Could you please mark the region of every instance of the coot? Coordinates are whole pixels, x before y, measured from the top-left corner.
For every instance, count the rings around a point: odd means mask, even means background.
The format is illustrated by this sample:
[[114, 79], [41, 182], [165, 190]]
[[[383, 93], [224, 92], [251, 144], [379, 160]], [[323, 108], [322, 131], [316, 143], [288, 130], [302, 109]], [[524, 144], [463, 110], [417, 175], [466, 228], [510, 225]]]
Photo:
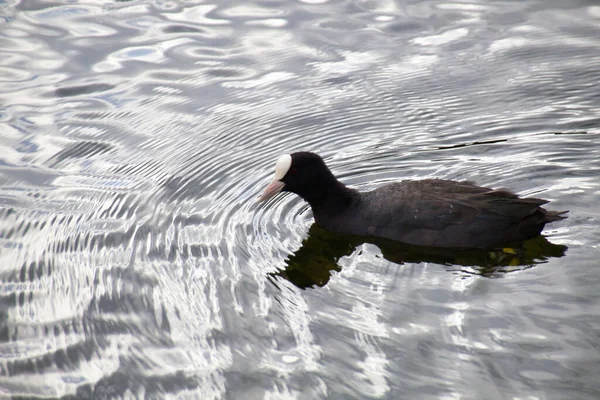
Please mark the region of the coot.
[[347, 187], [336, 179], [318, 154], [307, 152], [281, 155], [276, 163], [274, 179], [263, 192], [259, 201], [265, 201], [282, 191], [292, 192], [300, 196], [310, 204], [316, 223], [333, 232], [366, 236], [375, 236], [415, 245], [458, 248], [477, 248], [486, 249], [502, 247], [511, 243], [520, 242], [538, 235], [547, 223], [563, 219], [566, 212], [548, 211], [540, 207], [549, 201], [535, 198], [521, 198], [507, 190], [481, 187], [467, 181], [453, 181], [437, 179], [429, 179], [418, 181], [404, 181], [388, 184], [371, 191], [361, 192]]

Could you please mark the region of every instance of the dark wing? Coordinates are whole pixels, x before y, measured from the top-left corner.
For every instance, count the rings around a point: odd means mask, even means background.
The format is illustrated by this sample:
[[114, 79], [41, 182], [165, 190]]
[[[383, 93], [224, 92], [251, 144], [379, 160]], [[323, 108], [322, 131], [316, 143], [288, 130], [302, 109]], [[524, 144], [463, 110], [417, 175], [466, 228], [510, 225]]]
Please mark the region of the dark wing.
[[422, 181], [406, 181], [386, 186], [372, 192], [369, 200], [376, 204], [386, 197], [394, 206], [386, 212], [375, 212], [371, 221], [369, 233], [408, 243], [450, 247], [491, 247], [496, 243], [503, 243], [513, 240], [523, 240], [522, 236], [530, 237], [538, 233], [543, 227], [545, 211], [539, 207], [547, 201], [532, 198], [522, 199], [510, 191], [502, 189], [498, 190], [477, 186], [470, 182], [460, 182], [440, 180], [426, 180]]

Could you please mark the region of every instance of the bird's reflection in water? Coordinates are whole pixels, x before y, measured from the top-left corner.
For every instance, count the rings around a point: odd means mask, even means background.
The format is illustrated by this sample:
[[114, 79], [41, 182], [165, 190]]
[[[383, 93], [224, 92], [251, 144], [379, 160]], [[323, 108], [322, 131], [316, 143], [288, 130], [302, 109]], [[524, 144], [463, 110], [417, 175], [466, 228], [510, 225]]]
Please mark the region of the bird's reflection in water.
[[300, 248], [286, 260], [286, 267], [281, 271], [271, 275], [272, 281], [277, 285], [277, 276], [285, 279], [302, 289], [317, 286], [324, 286], [329, 281], [332, 271], [341, 271], [338, 260], [353, 253], [357, 246], [368, 242], [379, 247], [384, 258], [397, 264], [428, 262], [448, 266], [459, 266], [470, 267], [466, 272], [488, 277], [493, 277], [516, 269], [521, 270], [544, 262], [551, 257], [563, 257], [568, 246], [551, 244], [543, 235], [497, 250], [463, 249], [451, 249], [408, 245], [385, 239], [330, 233], [314, 223], [310, 228], [308, 237], [304, 240]]

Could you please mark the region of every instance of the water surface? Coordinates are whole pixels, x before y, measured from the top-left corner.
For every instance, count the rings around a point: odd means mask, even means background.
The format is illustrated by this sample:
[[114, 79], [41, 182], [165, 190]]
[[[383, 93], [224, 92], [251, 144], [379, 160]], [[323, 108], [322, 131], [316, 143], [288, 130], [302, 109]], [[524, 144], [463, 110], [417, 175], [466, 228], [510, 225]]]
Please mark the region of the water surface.
[[[251, 1], [125, 1], [0, 1], [0, 396], [35, 398], [309, 399], [332, 398], [594, 399], [600, 397], [600, 246], [600, 115], [600, 6], [591, 1]], [[569, 219], [547, 226], [544, 240], [564, 250], [540, 253], [537, 241], [521, 259], [477, 259], [402, 252], [391, 258], [378, 244], [344, 242], [315, 230], [308, 206], [295, 196], [281, 196], [265, 205], [255, 203], [280, 154], [300, 150], [318, 151], [344, 183], [365, 190], [393, 180], [429, 178], [464, 179], [551, 200], [549, 209], [570, 210]], [[299, 269], [309, 281], [289, 278]]]

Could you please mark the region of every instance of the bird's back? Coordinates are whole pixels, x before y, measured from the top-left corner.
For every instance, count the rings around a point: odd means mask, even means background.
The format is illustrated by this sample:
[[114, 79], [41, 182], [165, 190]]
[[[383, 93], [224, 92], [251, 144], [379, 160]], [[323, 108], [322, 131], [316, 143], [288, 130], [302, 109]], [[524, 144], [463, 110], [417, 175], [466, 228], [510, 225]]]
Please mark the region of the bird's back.
[[404, 181], [386, 185], [369, 192], [360, 193], [354, 204], [333, 220], [325, 218], [321, 223], [328, 229], [361, 235], [378, 236], [410, 244], [445, 247], [494, 248], [508, 243], [526, 240], [540, 233], [546, 223], [564, 218], [562, 213], [547, 211], [540, 207], [548, 201], [532, 198], [520, 198], [508, 190], [497, 190], [477, 186], [470, 182], [460, 182], [434, 179], [418, 181]]

